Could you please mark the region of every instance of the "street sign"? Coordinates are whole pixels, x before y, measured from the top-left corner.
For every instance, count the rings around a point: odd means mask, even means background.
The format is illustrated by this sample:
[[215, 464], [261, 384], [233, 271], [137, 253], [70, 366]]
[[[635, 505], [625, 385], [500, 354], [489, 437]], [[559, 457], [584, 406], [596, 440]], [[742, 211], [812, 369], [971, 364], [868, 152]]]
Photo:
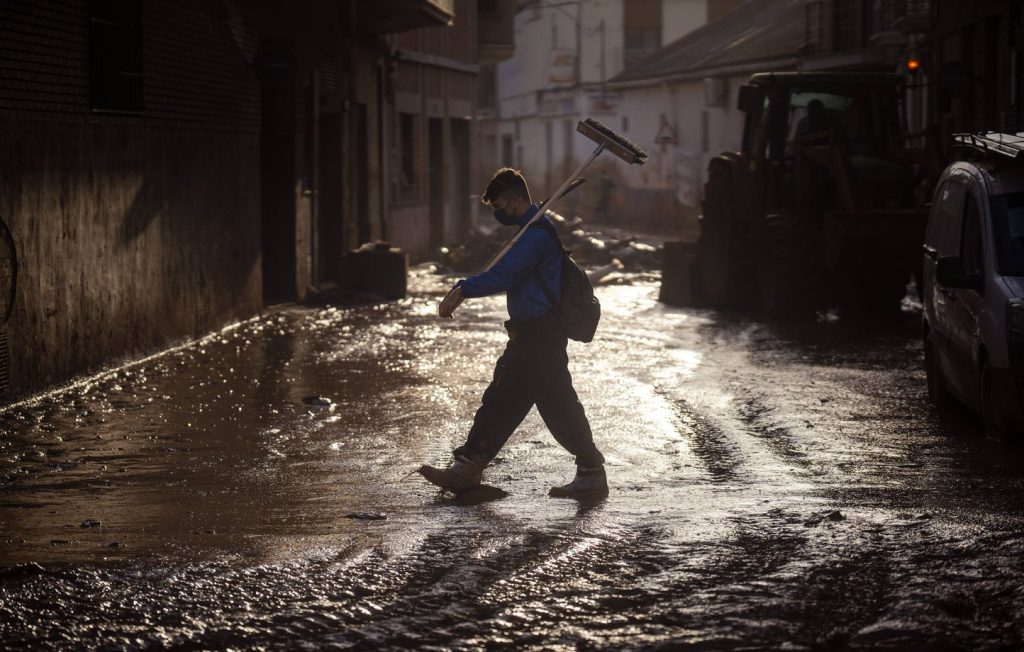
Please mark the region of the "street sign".
[[576, 54], [574, 50], [568, 49], [552, 49], [550, 52], [549, 67], [549, 83], [573, 83], [575, 80], [575, 60]]
[[592, 93], [588, 94], [588, 98], [589, 113], [613, 113], [617, 112], [622, 100], [622, 95], [618, 92], [603, 92], [599, 93]]
[[661, 116], [661, 124], [657, 135], [654, 140], [655, 143], [661, 145], [674, 145], [678, 144], [678, 137], [675, 129], [668, 120], [664, 113]]

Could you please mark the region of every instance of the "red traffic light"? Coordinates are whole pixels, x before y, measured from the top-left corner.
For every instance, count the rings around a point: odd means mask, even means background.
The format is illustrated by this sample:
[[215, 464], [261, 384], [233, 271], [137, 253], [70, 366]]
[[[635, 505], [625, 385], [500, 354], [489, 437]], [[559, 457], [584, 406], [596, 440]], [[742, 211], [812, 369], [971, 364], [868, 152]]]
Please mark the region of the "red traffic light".
[[909, 72], [914, 73], [918, 72], [921, 66], [920, 60], [914, 57], [910, 57], [906, 62], [906, 68]]

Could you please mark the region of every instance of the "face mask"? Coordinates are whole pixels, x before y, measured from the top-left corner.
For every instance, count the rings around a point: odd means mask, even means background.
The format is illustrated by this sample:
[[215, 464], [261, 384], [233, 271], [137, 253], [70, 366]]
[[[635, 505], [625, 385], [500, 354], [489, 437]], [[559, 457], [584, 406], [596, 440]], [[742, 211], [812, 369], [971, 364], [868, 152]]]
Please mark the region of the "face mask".
[[515, 216], [510, 214], [503, 209], [495, 209], [493, 212], [494, 218], [501, 224], [505, 226], [512, 226], [518, 224], [518, 220]]

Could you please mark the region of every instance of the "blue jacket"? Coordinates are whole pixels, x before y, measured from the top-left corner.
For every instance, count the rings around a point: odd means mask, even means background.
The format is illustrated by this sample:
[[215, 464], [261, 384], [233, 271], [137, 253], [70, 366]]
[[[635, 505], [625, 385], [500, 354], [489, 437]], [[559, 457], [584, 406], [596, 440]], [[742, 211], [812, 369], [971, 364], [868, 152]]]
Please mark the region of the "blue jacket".
[[[506, 292], [509, 317], [514, 320], [528, 319], [541, 316], [553, 309], [537, 279], [538, 274], [555, 300], [560, 300], [561, 258], [560, 251], [554, 241], [544, 228], [539, 226], [527, 230], [502, 259], [492, 269], [459, 282], [465, 297], [470, 298], [486, 296]], [[519, 219], [520, 229], [535, 215], [539, 207], [534, 205]], [[550, 223], [549, 217], [540, 218]]]

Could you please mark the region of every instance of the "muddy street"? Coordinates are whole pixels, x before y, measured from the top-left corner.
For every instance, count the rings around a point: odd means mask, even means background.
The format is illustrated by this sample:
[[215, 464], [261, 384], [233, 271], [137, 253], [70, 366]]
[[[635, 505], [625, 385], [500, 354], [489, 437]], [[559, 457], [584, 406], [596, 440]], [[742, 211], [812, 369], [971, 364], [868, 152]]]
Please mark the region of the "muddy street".
[[638, 273], [598, 289], [605, 315], [594, 344], [570, 344], [570, 369], [607, 461], [611, 497], [594, 505], [548, 498], [548, 488], [572, 478], [572, 462], [533, 411], [484, 478], [504, 493], [469, 502], [438, 492], [411, 472], [422, 463], [444, 463], [464, 436], [503, 343], [504, 298], [468, 301], [452, 323], [436, 318], [436, 305], [452, 280], [420, 268], [411, 279], [411, 297], [397, 303], [337, 309], [290, 308], [2, 412], [0, 465], [0, 635], [5, 647], [474, 648], [506, 644], [536, 649], [676, 646], [691, 649], [1019, 649], [1024, 643], [1024, 456], [982, 436], [980, 425], [966, 415], [935, 416], [927, 409], [918, 313], [883, 324], [845, 325], [835, 320], [785, 327], [656, 303], [658, 276]]

